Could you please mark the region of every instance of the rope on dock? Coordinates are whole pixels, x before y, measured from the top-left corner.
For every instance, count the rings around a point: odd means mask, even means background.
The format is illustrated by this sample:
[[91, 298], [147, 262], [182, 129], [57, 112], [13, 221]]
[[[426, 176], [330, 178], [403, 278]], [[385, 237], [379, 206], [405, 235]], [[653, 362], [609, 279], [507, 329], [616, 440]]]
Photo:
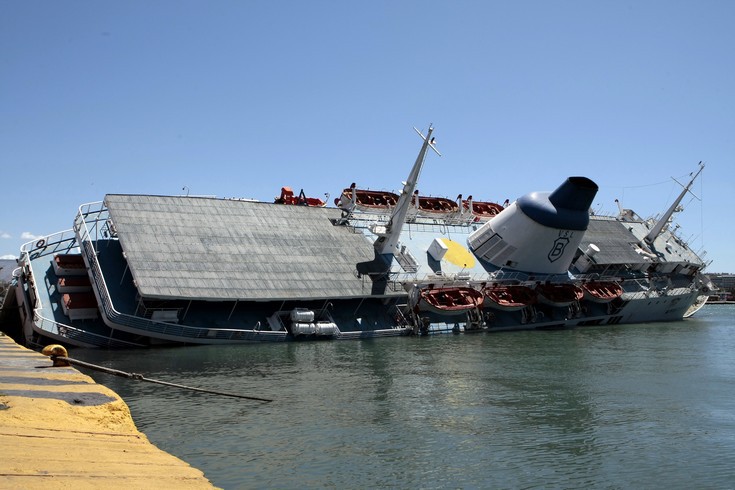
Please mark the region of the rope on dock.
[[250, 396], [233, 393], [217, 391], [194, 387], [147, 378], [140, 374], [134, 373], [130, 373], [89, 363], [64, 356], [52, 355], [50, 357], [56, 367], [58, 361], [64, 362], [70, 364], [125, 378], [148, 382], [183, 389], [205, 393], [266, 402], [272, 402], [272, 399]]

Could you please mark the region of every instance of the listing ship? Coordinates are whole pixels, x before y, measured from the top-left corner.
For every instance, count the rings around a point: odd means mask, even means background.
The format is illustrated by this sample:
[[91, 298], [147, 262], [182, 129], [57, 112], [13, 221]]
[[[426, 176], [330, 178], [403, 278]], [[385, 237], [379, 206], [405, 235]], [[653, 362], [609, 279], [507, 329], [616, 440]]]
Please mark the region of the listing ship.
[[335, 206], [284, 187], [274, 203], [205, 197], [107, 194], [101, 202], [81, 205], [71, 228], [23, 245], [11, 288], [21, 315], [25, 339], [30, 345], [51, 341], [79, 347], [128, 348], [178, 344], [223, 344], [267, 341], [353, 339], [437, 333], [562, 328], [679, 320], [694, 313], [706, 300], [710, 284], [703, 273], [706, 263], [668, 226], [703, 165], [660, 219], [643, 219], [631, 210], [621, 208], [618, 216], [598, 216], [589, 211], [598, 186], [586, 177], [569, 177], [554, 192], [532, 192], [511, 203], [478, 202], [458, 196], [456, 200], [418, 195], [418, 178], [429, 151], [437, 152], [430, 127], [419, 152], [401, 192], [368, 191], [351, 184], [334, 202]]

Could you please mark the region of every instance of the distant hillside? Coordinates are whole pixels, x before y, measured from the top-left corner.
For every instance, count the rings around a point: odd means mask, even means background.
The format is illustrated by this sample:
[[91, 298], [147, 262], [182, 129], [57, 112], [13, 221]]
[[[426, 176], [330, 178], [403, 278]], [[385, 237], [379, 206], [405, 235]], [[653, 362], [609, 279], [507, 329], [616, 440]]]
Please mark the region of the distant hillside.
[[15, 259], [0, 259], [0, 283], [6, 283], [11, 281], [12, 275], [13, 270], [18, 267]]

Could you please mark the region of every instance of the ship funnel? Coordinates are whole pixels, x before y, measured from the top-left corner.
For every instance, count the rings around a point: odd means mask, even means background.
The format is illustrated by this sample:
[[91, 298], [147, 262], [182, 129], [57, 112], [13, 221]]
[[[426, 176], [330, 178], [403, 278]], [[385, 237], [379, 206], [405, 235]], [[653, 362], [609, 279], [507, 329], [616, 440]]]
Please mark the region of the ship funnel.
[[559, 274], [567, 272], [589, 223], [589, 209], [599, 187], [591, 180], [585, 177], [570, 177], [553, 192], [536, 192], [525, 195], [512, 204], [469, 236], [468, 240], [470, 248], [480, 258], [499, 268], [512, 269], [539, 274]]
[[598, 186], [591, 180], [585, 177], [569, 177], [565, 182], [550, 194], [548, 199], [554, 206], [558, 208], [587, 211], [591, 206], [593, 200], [598, 190]]

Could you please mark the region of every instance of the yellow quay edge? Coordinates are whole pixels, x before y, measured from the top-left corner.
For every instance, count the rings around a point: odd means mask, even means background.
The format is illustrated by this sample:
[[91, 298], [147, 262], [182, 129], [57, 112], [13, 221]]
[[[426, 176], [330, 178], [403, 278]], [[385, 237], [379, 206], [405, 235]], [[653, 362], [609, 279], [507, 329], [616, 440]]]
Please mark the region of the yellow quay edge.
[[0, 488], [26, 489], [71, 488], [75, 489], [120, 488], [192, 489], [215, 488], [201, 471], [156, 447], [136, 428], [127, 405], [115, 392], [95, 382], [72, 367], [52, 367], [51, 359], [16, 344], [11, 338], [0, 333], [0, 476]]

